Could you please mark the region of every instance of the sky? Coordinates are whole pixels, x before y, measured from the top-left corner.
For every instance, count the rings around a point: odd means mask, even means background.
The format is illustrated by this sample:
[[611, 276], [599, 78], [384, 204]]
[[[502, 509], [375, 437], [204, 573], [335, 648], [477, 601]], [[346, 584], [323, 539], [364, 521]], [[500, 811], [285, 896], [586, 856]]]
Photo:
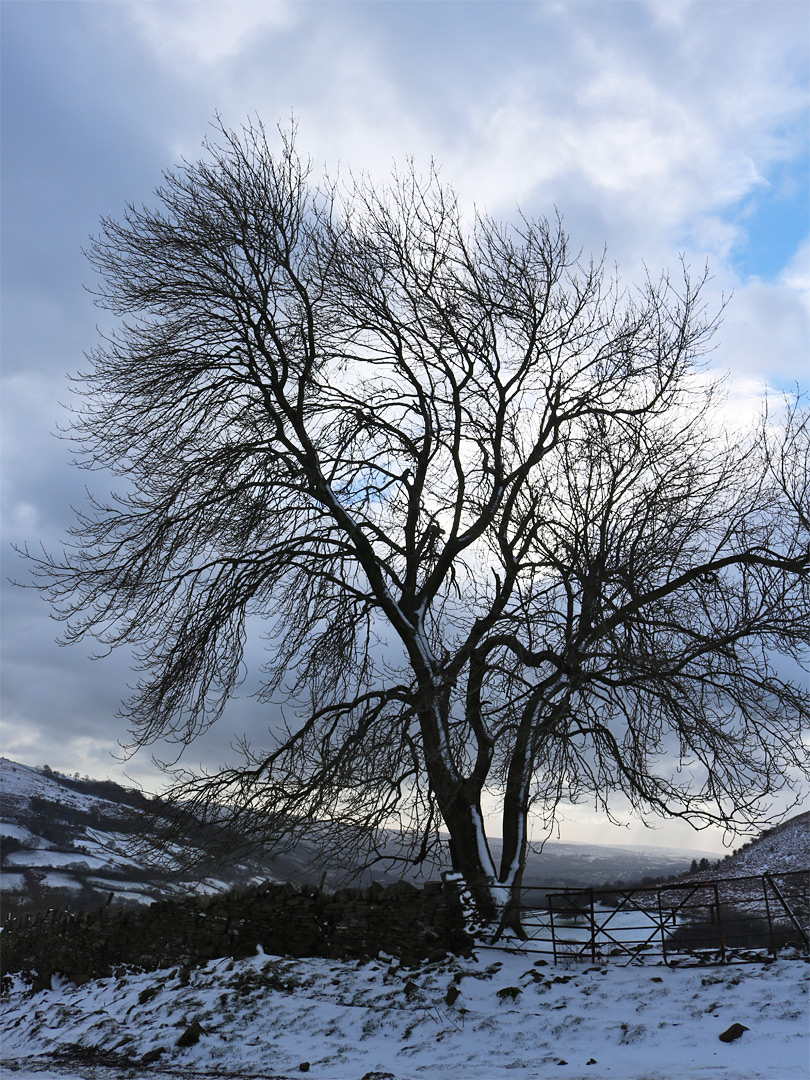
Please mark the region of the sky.
[[[710, 363], [728, 376], [729, 410], [740, 418], [755, 413], [763, 392], [810, 385], [807, 344], [810, 337], [810, 139], [810, 6], [802, 2], [441, 2], [135, 0], [2, 0], [0, 11], [2, 38], [2, 324], [2, 754], [20, 761], [95, 776], [124, 777], [112, 754], [127, 732], [115, 712], [132, 678], [127, 655], [92, 661], [87, 647], [62, 648], [54, 642], [59, 630], [37, 592], [10, 584], [29, 579], [11, 544], [59, 546], [90, 481], [101, 492], [105, 479], [72, 468], [70, 446], [56, 436], [68, 420], [68, 374], [77, 372], [110, 318], [92, 303], [93, 274], [81, 251], [103, 215], [120, 216], [126, 202], [149, 204], [162, 173], [184, 156], [194, 160], [217, 112], [230, 128], [258, 115], [269, 128], [298, 117], [300, 146], [318, 166], [350, 168], [384, 180], [394, 162], [435, 160], [465, 206], [485, 209], [496, 216], [562, 214], [574, 247], [608, 255], [628, 283], [684, 260], [697, 271], [710, 264], [709, 304], [731, 297]], [[680, 822], [651, 831], [636, 823], [617, 831], [585, 806], [564, 811], [562, 840], [721, 848], [720, 833], [693, 833]], [[233, 737], [267, 729], [267, 709], [242, 696], [205, 745], [193, 747], [189, 762], [221, 763]], [[130, 760], [125, 774], [154, 788], [155, 774], [146, 755]]]

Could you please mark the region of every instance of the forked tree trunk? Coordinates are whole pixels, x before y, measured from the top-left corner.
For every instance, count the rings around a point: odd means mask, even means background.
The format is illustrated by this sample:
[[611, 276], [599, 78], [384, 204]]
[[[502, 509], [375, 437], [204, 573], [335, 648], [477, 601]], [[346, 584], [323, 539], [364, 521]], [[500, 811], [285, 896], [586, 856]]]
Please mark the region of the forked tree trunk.
[[[443, 734], [439, 702], [432, 682], [426, 679], [423, 689], [424, 709], [419, 713], [426, 767], [431, 786], [450, 837], [450, 850], [453, 869], [462, 876], [473, 898], [480, 922], [486, 927], [487, 936], [497, 938], [507, 927], [525, 938], [520, 922], [520, 888], [526, 844], [525, 768], [520, 774], [515, 763], [511, 766], [504, 807], [503, 857], [498, 872], [487, 840], [480, 798], [488, 763], [479, 761], [481, 776], [465, 779], [459, 776]], [[525, 754], [521, 753], [521, 762], [525, 765]]]
[[520, 883], [522, 879], [522, 866], [514, 873], [498, 876], [486, 838], [480, 805], [467, 802], [459, 791], [451, 806], [441, 808], [450, 836], [450, 850], [453, 869], [462, 876], [472, 896], [480, 922], [486, 926], [485, 934], [489, 938], [497, 938], [508, 928], [525, 938], [520, 922]]

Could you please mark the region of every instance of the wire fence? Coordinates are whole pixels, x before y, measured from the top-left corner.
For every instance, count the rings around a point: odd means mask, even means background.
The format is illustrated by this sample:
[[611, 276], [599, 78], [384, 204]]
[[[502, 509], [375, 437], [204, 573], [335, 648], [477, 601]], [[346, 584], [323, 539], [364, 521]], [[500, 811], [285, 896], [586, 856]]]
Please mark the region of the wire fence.
[[740, 877], [670, 883], [652, 887], [597, 889], [551, 889], [539, 886], [520, 889], [520, 920], [525, 938], [512, 932], [502, 934], [491, 946], [547, 955], [556, 963], [583, 961], [594, 963], [617, 962], [626, 964], [665, 963], [670, 966], [737, 962], [761, 962], [777, 955], [801, 957], [810, 954], [810, 870]]

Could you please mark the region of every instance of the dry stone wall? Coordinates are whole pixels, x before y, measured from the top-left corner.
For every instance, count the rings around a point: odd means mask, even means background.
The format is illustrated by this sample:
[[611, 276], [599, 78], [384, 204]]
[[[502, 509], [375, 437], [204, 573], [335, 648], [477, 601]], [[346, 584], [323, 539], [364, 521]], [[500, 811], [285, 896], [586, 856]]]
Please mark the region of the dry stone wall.
[[470, 946], [456, 884], [452, 882], [432, 882], [419, 889], [404, 881], [385, 888], [378, 882], [361, 889], [343, 889], [329, 895], [310, 885], [263, 883], [234, 893], [175, 901], [161, 901], [144, 908], [107, 907], [91, 912], [72, 913], [54, 910], [7, 920], [0, 935], [0, 975], [28, 972], [38, 985], [49, 985], [52, 974], [59, 973], [79, 983], [113, 974], [123, 966], [150, 970], [171, 965], [192, 966], [219, 957], [252, 955], [259, 945], [270, 954], [335, 958], [363, 958], [384, 952], [409, 963], [450, 953], [465, 954]]

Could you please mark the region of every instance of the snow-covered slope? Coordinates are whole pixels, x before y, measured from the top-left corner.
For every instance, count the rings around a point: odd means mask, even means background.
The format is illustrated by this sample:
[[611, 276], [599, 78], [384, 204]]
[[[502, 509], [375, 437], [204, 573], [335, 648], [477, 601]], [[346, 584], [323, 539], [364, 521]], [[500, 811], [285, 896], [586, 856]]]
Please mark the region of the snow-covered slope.
[[765, 832], [744, 846], [720, 864], [719, 869], [724, 876], [737, 876], [761, 874], [765, 872], [781, 872], [810, 869], [810, 812], [803, 812]]
[[225, 878], [188, 883], [145, 866], [133, 844], [133, 838], [148, 830], [148, 801], [142, 794], [109, 782], [82, 780], [0, 759], [0, 832], [4, 910], [14, 910], [21, 905], [35, 907], [62, 906], [92, 908], [106, 902], [112, 892], [116, 903], [140, 903], [191, 890], [220, 890], [251, 877], [248, 869]]
[[110, 815], [116, 814], [121, 809], [116, 803], [101, 798], [97, 795], [89, 795], [68, 785], [69, 778], [45, 769], [37, 769], [13, 762], [5, 758], [0, 758], [0, 799], [2, 799], [3, 819], [8, 815], [31, 813], [31, 800], [38, 798], [60, 802], [65, 808], [87, 812], [100, 808]]
[[84, 792], [71, 785], [66, 778], [0, 758], [0, 835], [2, 839], [2, 884], [6, 899], [13, 893], [45, 894], [57, 889], [74, 899], [83, 893], [89, 897], [115, 882], [117, 891], [128, 898], [140, 898], [148, 887], [135, 863], [123, 850], [129, 825], [136, 812], [134, 806], [123, 807], [120, 802]]
[[[106, 1080], [122, 1076], [154, 1078], [296, 1078], [305, 1073], [314, 1080], [549, 1080], [806, 1080], [809, 1049], [808, 964], [787, 958], [770, 964], [705, 968], [549, 966], [518, 954], [480, 949], [471, 958], [406, 969], [383, 957], [368, 963], [258, 956], [239, 961], [219, 960], [192, 971], [165, 970], [93, 982], [80, 987], [65, 982], [33, 995], [21, 983], [6, 996], [0, 1026], [8, 1080], [52, 1076]], [[727, 1043], [720, 1038], [735, 1023], [746, 1028], [739, 1039]]]
[[[472, 957], [406, 969], [387, 956], [366, 963], [256, 956], [241, 961], [217, 960], [196, 969], [127, 974], [77, 987], [55, 978], [52, 989], [34, 994], [20, 981], [7, 988], [0, 1017], [4, 1080], [112, 1080], [126, 1074], [155, 1080], [258, 1077], [285, 1080], [306, 1074], [316, 1080], [414, 1080], [439, 1076], [446, 1080], [692, 1080], [803, 1080], [808, 1075], [809, 1023], [808, 964], [800, 959], [706, 969], [573, 964], [556, 968], [519, 951], [477, 948]], [[68, 779], [2, 760], [2, 833], [6, 840], [7, 877], [41, 875], [40, 881], [69, 881], [78, 889], [95, 880], [148, 899], [150, 886], [125, 849], [138, 798], [127, 796], [131, 804], [71, 785]], [[736, 875], [803, 868], [809, 865], [807, 813], [765, 834], [705, 874]], [[579, 847], [603, 880], [606, 849]], [[735, 1022], [747, 1029], [732, 1043], [719, 1038]], [[615, 876], [626, 872], [626, 864], [614, 863]]]
[[810, 811], [795, 815], [752, 840], [720, 862], [689, 876], [689, 880], [706, 880], [718, 877], [743, 877], [762, 874], [783, 874], [799, 870], [810, 870]]

